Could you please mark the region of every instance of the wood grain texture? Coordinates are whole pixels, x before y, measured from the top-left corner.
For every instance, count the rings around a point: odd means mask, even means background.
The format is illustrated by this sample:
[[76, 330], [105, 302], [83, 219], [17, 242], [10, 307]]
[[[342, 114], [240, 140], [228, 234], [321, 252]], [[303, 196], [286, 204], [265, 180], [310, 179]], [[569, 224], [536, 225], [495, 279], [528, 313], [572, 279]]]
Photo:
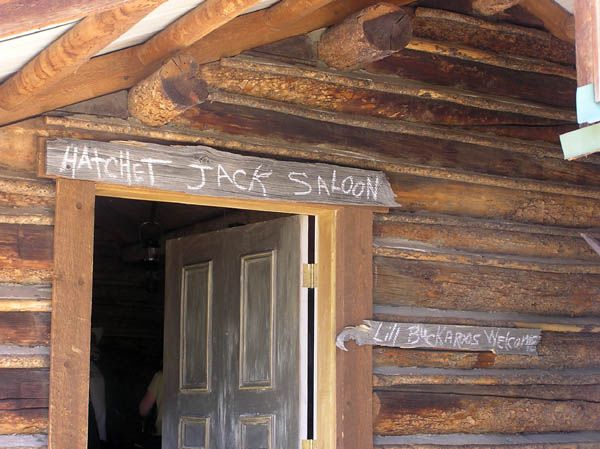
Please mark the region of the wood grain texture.
[[584, 260], [592, 262], [600, 262], [600, 258], [583, 239], [577, 229], [545, 226], [525, 225], [494, 220], [481, 220], [440, 215], [395, 213], [377, 216], [374, 222], [374, 236], [384, 238], [397, 238], [427, 243], [439, 247], [476, 253], [513, 255], [542, 258], [560, 258], [564, 260]]
[[169, 60], [158, 70], [135, 86], [129, 91], [128, 100], [128, 109], [132, 116], [138, 119], [143, 123], [152, 126], [164, 125], [168, 123], [191, 107], [208, 99], [209, 94], [204, 82], [193, 77], [199, 67], [192, 57], [176, 56]]
[[0, 369], [0, 399], [48, 399], [49, 374], [49, 370], [45, 369]]
[[[258, 3], [258, 0], [207, 0], [168, 26], [139, 47], [136, 52], [136, 56], [143, 65], [152, 65], [189, 46], [225, 24]], [[304, 0], [305, 5], [319, 2]], [[320, 3], [328, 3], [321, 0]]]
[[507, 433], [596, 430], [600, 411], [600, 404], [586, 401], [559, 401], [517, 398], [500, 398], [484, 396], [426, 393], [377, 392], [374, 396], [374, 433], [381, 435], [404, 435], [416, 433], [440, 434], [445, 433]]
[[13, 434], [35, 434], [48, 432], [48, 412], [46, 399], [34, 399], [32, 400], [0, 400], [0, 435]]
[[332, 71], [303, 68], [246, 57], [238, 57], [199, 67], [198, 75], [210, 87], [228, 92], [294, 104], [299, 104], [318, 109], [424, 123], [451, 125], [475, 125], [479, 124], [494, 125], [506, 124], [537, 125], [548, 125], [575, 122], [575, 116], [571, 111], [539, 106], [514, 100], [508, 103], [488, 95], [470, 96], [435, 86], [406, 81], [398, 82], [391, 78], [380, 79], [359, 74], [343, 75]]
[[[377, 304], [427, 307], [448, 310], [462, 310], [529, 313], [545, 315], [580, 316], [592, 316], [600, 314], [600, 308], [593, 299], [600, 289], [600, 277], [596, 275], [580, 275], [537, 272], [478, 266], [376, 257], [374, 261], [374, 297]], [[473, 289], [474, 285], [485, 287], [480, 289]]]
[[42, 346], [28, 347], [9, 344], [7, 345], [0, 345], [0, 368], [3, 369], [8, 368], [12, 369], [27, 368], [31, 369], [40, 368], [49, 368], [49, 346]]
[[[330, 3], [321, 1], [299, 2], [284, 2], [275, 8], [271, 8], [237, 18], [198, 41], [187, 50], [201, 63], [218, 60], [219, 58], [238, 54], [244, 50], [292, 36], [302, 34], [328, 25], [365, 6], [374, 2], [374, 0], [336, 0]], [[129, 88], [151, 74], [157, 67], [140, 65], [136, 55], [139, 47], [132, 47], [111, 54], [94, 58], [73, 74], [62, 80], [60, 93], [49, 91], [36, 97], [36, 101], [21, 107], [18, 111], [0, 114], [0, 124], [6, 124], [47, 111], [120, 90]], [[260, 29], [261, 33], [249, 33], [248, 29]], [[397, 0], [395, 3], [404, 4], [409, 0]]]
[[488, 16], [498, 14], [518, 4], [522, 0], [472, 0], [472, 7], [473, 11], [481, 15]]
[[378, 3], [348, 17], [341, 23], [329, 28], [321, 37], [317, 45], [317, 51], [320, 59], [329, 66], [341, 70], [351, 70], [359, 68], [371, 62], [382, 59], [404, 48], [412, 36], [412, 29], [410, 13], [392, 4], [386, 3]]
[[51, 44], [10, 78], [0, 85], [0, 108], [7, 110], [12, 110], [42, 91], [51, 87], [70, 74], [76, 71], [79, 67], [112, 42], [165, 0], [132, 0], [115, 8], [86, 17]]
[[3, 336], [2, 340], [3, 344], [14, 344], [23, 346], [34, 345], [48, 345], [50, 337], [50, 313], [24, 312], [0, 312], [0, 331]]
[[571, 44], [575, 43], [575, 20], [573, 16], [556, 2], [551, 0], [521, 0], [519, 4], [524, 9], [541, 20], [545, 28], [558, 38]]
[[[370, 231], [372, 224], [372, 212], [349, 208], [338, 212], [336, 243], [336, 292], [337, 296], [336, 315], [336, 332], [351, 324], [369, 317], [372, 312], [372, 283], [370, 274], [372, 270], [372, 235]], [[337, 413], [337, 448], [366, 449], [372, 447], [371, 417], [369, 413], [371, 403], [372, 379], [370, 375], [372, 368], [372, 349], [368, 347], [352, 347], [351, 352], [336, 351], [337, 392], [336, 397], [338, 406]]]
[[566, 65], [575, 65], [575, 50], [572, 45], [561, 40], [543, 31], [507, 24], [498, 24], [471, 17], [449, 12], [424, 8], [417, 8], [414, 23], [414, 36], [439, 41], [449, 41], [496, 52], [517, 56], [542, 59]]
[[276, 200], [294, 202], [380, 206], [396, 206], [393, 193], [383, 173], [317, 163], [309, 164], [268, 159], [223, 152], [207, 146], [168, 146], [137, 142], [109, 143], [68, 139], [59, 139], [46, 142], [46, 176], [94, 181], [118, 185], [150, 188], [159, 190], [217, 197]]
[[[52, 316], [49, 427], [49, 446], [56, 449], [66, 447], [82, 449], [87, 445], [87, 427], [91, 310], [92, 262], [95, 188], [93, 184], [79, 181], [58, 180], [57, 185], [57, 202], [54, 239], [54, 268], [55, 272]], [[78, 233], [72, 232], [76, 228]]]
[[542, 341], [538, 348], [538, 355], [534, 357], [510, 355], [496, 355], [489, 353], [480, 353], [476, 354], [436, 351], [395, 349], [387, 348], [375, 348], [373, 352], [375, 367], [391, 366], [404, 367], [438, 368], [467, 370], [488, 368], [503, 369], [572, 369], [592, 368], [596, 369], [600, 367], [600, 346], [596, 334], [572, 334], [549, 332], [544, 332]]
[[25, 3], [19, 0], [5, 0], [0, 3], [0, 38], [54, 25], [80, 19], [91, 14], [96, 14], [122, 5], [131, 0], [97, 0], [93, 2], [86, 0], [33, 0]]

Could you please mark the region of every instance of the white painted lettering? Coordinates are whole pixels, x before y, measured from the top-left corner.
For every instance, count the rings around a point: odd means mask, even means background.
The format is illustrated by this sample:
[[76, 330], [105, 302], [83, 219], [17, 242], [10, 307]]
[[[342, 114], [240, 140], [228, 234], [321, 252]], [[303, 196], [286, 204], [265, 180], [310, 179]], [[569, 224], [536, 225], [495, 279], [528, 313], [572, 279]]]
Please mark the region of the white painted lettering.
[[294, 194], [296, 196], [300, 196], [309, 195], [312, 191], [312, 186], [307, 182], [300, 179], [297, 179], [297, 177], [301, 177], [308, 178], [307, 174], [304, 172], [290, 172], [288, 175], [288, 179], [289, 179], [294, 182], [298, 183], [305, 186], [307, 190], [301, 191], [295, 191]]

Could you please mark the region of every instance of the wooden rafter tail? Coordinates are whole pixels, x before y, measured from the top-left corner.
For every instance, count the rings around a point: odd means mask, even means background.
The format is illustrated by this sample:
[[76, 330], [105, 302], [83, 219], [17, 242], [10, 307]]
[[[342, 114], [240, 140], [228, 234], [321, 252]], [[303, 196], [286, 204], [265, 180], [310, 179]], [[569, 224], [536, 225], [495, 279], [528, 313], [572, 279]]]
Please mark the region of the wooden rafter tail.
[[47, 89], [78, 69], [82, 65], [158, 6], [166, 0], [134, 0], [116, 8], [87, 17], [45, 49], [17, 73], [0, 86], [0, 108], [7, 110], [13, 110], [39, 93]]
[[337, 69], [348, 70], [357, 69], [375, 61], [382, 59], [403, 49], [410, 42], [412, 35], [412, 22], [410, 12], [390, 3], [379, 3], [363, 10], [347, 18], [340, 24], [332, 27], [323, 34], [317, 46], [319, 57], [328, 65]]
[[[136, 50], [136, 57], [145, 65], [150, 65], [170, 55], [177, 54], [155, 72], [132, 88], [128, 98], [128, 106], [131, 114], [147, 125], [156, 126], [167, 124], [189, 108], [207, 99], [208, 95], [205, 82], [194, 77], [198, 65], [191, 56], [182, 53], [185, 49], [256, 4], [258, 0], [207, 0], [199, 6]], [[283, 13], [290, 14], [301, 4], [302, 15], [326, 4], [332, 0], [287, 0], [269, 9], [269, 15], [272, 19], [280, 17]]]
[[167, 124], [191, 107], [196, 105], [208, 99], [208, 90], [205, 82], [195, 77], [198, 65], [193, 58], [187, 55], [179, 55], [172, 58], [157, 71], [131, 89], [128, 96], [128, 106], [129, 112], [143, 123], [150, 126], [161, 126]]
[[564, 9], [557, 3], [553, 0], [521, 0], [520, 5], [526, 10], [541, 20], [547, 30], [551, 32], [556, 37], [566, 42], [575, 43], [575, 22], [574, 16]]
[[518, 4], [522, 0], [473, 0], [471, 5], [474, 12], [481, 15], [488, 16], [495, 15], [501, 13], [510, 8]]
[[188, 47], [257, 4], [259, 0], [207, 0], [159, 33], [137, 49], [136, 56], [144, 65], [150, 65], [165, 59]]

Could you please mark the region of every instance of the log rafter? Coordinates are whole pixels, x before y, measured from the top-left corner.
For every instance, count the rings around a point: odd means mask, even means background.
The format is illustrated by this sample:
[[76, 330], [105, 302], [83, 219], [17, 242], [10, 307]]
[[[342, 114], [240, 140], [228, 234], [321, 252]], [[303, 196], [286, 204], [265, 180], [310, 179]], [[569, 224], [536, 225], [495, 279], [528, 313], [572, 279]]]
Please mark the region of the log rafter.
[[74, 71], [166, 0], [134, 0], [116, 8], [86, 17], [80, 22], [55, 41], [19, 71], [0, 86], [0, 108], [7, 110], [12, 110], [38, 93], [51, 87]]

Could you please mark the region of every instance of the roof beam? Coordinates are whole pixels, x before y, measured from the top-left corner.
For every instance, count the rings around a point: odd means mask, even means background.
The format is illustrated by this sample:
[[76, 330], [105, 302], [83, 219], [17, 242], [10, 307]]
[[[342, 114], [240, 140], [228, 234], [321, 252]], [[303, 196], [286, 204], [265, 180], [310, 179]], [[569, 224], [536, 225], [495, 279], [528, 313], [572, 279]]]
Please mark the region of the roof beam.
[[0, 39], [29, 31], [78, 20], [84, 17], [118, 7], [131, 0], [30, 0], [26, 1], [20, 0], [0, 0]]
[[11, 111], [33, 96], [47, 89], [78, 69], [82, 65], [158, 6], [166, 0], [132, 0], [125, 4], [113, 9], [89, 16], [85, 18], [46, 48], [27, 64], [17, 73], [0, 85], [0, 108]]
[[[324, 6], [322, 0], [311, 0], [293, 1], [287, 0], [270, 8], [236, 18], [198, 41], [186, 50], [200, 64], [217, 60], [223, 57], [235, 55], [245, 50], [289, 37], [306, 33], [330, 25], [378, 0], [335, 0]], [[152, 73], [157, 67], [141, 65], [136, 55], [140, 45], [94, 58], [80, 67], [77, 71], [62, 80], [60, 91], [47, 90], [14, 111], [0, 111], [0, 125], [16, 121], [64, 106], [131, 87]], [[411, 3], [411, 0], [393, 0], [392, 3], [401, 5]], [[299, 11], [299, 16], [293, 16]], [[318, 9], [314, 5], [322, 7]]]
[[575, 43], [575, 22], [574, 16], [564, 9], [557, 3], [553, 0], [521, 0], [520, 5], [526, 10], [542, 21], [546, 29], [555, 36], [560, 39], [567, 42]]

